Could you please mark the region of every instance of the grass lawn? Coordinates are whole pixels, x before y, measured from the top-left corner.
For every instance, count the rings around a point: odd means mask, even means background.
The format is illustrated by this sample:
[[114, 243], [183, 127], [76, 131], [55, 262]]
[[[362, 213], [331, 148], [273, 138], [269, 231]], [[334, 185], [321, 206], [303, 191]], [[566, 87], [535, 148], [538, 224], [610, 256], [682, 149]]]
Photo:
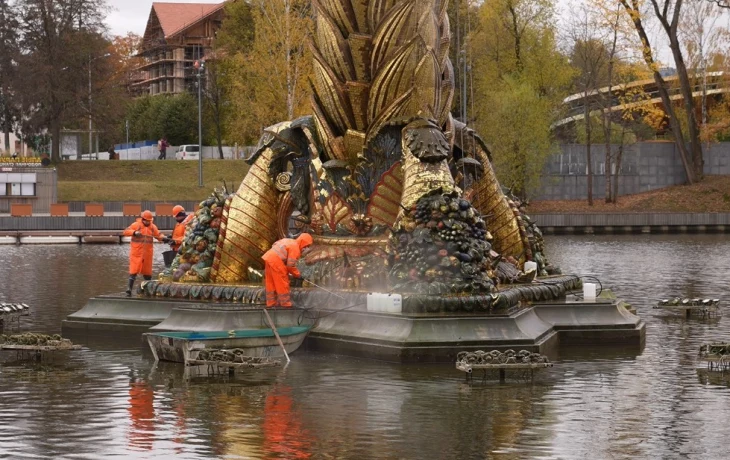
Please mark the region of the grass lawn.
[[229, 190], [235, 191], [248, 170], [249, 166], [242, 160], [211, 160], [203, 160], [203, 187], [198, 186], [199, 161], [154, 160], [140, 161], [68, 161], [58, 164], [58, 202], [79, 201], [133, 201], [148, 200], [152, 201], [201, 200], [207, 197], [215, 187], [220, 187], [225, 182]]
[[[201, 200], [209, 196], [213, 189], [222, 185], [224, 180], [230, 190], [235, 191], [250, 167], [242, 160], [224, 160], [210, 159], [203, 162], [204, 187], [198, 187], [198, 162], [170, 160], [124, 161], [66, 161], [58, 165], [58, 193], [60, 202], [75, 201], [95, 202], [100, 201], [134, 201], [147, 200], [154, 201]], [[680, 185], [655, 191], [620, 197], [617, 204], [607, 204], [601, 199], [594, 199], [594, 205], [589, 207], [586, 200], [544, 201], [532, 201], [528, 207], [528, 213], [620, 213], [643, 212], [730, 212], [730, 176], [706, 176], [705, 180], [692, 186]]]

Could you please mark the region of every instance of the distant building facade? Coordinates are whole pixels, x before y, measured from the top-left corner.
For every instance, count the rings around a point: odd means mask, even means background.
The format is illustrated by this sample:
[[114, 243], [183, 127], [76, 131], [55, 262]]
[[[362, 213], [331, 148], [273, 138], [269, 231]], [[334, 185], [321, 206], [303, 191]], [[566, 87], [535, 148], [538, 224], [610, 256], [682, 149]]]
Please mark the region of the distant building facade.
[[10, 155], [24, 156], [33, 155], [33, 153], [29, 147], [22, 142], [22, 141], [15, 133], [11, 132], [9, 135], [9, 149], [6, 150], [4, 133], [0, 132], [0, 156], [12, 156]]
[[224, 12], [225, 1], [217, 4], [189, 3], [172, 3], [154, 2], [152, 6], [138, 55], [144, 59], [143, 65], [136, 69], [132, 86], [136, 95], [178, 94], [186, 91], [195, 92], [196, 86], [197, 70], [194, 66], [195, 61], [205, 58], [210, 52], [216, 31], [220, 28]]

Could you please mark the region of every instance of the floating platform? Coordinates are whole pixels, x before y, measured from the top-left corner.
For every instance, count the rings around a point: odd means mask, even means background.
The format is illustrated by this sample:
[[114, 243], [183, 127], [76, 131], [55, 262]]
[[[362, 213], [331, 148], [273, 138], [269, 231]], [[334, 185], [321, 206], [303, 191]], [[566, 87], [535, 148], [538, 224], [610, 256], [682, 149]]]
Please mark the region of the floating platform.
[[5, 350], [27, 351], [40, 352], [55, 351], [59, 351], [80, 350], [83, 346], [73, 344], [61, 346], [53, 345], [28, 345], [6, 344], [0, 344], [0, 349]]
[[554, 366], [549, 361], [547, 357], [537, 353], [532, 353], [526, 350], [522, 350], [516, 353], [512, 350], [507, 350], [503, 353], [496, 349], [489, 352], [479, 351], [471, 352], [462, 351], [457, 356], [456, 365], [456, 369], [466, 373], [467, 381], [473, 381], [473, 372], [476, 370], [483, 370], [482, 380], [486, 382], [487, 376], [489, 371], [497, 371], [500, 382], [504, 382], [506, 379], [506, 371], [516, 371], [522, 374], [528, 374], [531, 379], [534, 375], [535, 371]]
[[704, 361], [709, 370], [715, 370], [723, 372], [730, 370], [730, 343], [722, 342], [716, 342], [701, 345], [700, 348], [699, 355], [700, 359]]
[[691, 299], [677, 299], [671, 300], [663, 300], [657, 303], [653, 308], [681, 314], [688, 318], [694, 316], [704, 318], [717, 318], [722, 316], [721, 305], [720, 299], [701, 299], [697, 298]]
[[4, 303], [0, 303], [0, 332], [7, 326], [11, 325], [14, 320], [19, 328], [21, 316], [30, 316], [30, 309], [28, 305], [23, 303]]
[[[277, 367], [281, 366], [281, 360], [267, 357], [236, 356], [236, 361], [226, 361], [214, 359], [191, 359], [186, 362], [186, 371], [191, 367], [196, 375], [201, 375], [201, 367], [205, 366], [208, 375], [228, 374], [232, 376], [236, 371]], [[235, 351], [237, 350], [220, 350], [217, 352], [211, 354]]]
[[189, 366], [208, 366], [221, 367], [244, 368], [253, 368], [276, 367], [281, 365], [281, 360], [264, 357], [251, 357], [245, 356], [240, 362], [236, 361], [224, 361], [212, 360], [192, 359], [185, 363]]
[[8, 336], [2, 336], [3, 342], [0, 342], [0, 351], [8, 351], [16, 353], [16, 359], [21, 361], [23, 360], [42, 361], [51, 355], [55, 352], [62, 352], [79, 350], [83, 347], [77, 344], [73, 344], [70, 340], [58, 337], [54, 339], [50, 336], [46, 336], [42, 334], [25, 333], [21, 334]]
[[[366, 309], [367, 292], [339, 291], [332, 294], [314, 288], [292, 288], [292, 300], [299, 308], [280, 308], [267, 310], [278, 328], [314, 323], [313, 328], [302, 344], [302, 349], [395, 362], [454, 362], [459, 352], [489, 349], [516, 349], [550, 355], [563, 344], [586, 344], [643, 348], [645, 340], [645, 323], [629, 311], [620, 300], [599, 298], [596, 302], [568, 301], [565, 296], [578, 278], [565, 276], [547, 282], [510, 286], [498, 293], [508, 301], [505, 308], [494, 308], [494, 303], [480, 304], [477, 299], [455, 302], [459, 309], [451, 312], [440, 297], [430, 304], [428, 295], [404, 296], [402, 312], [373, 312]], [[223, 331], [269, 327], [260, 305], [263, 294], [262, 286], [183, 286], [152, 282], [144, 287], [151, 295], [126, 298], [122, 293], [91, 298], [82, 309], [68, 316], [62, 323], [64, 335], [75, 336], [128, 332], [139, 341], [143, 332], [186, 331]], [[189, 297], [197, 293], [195, 300]]]

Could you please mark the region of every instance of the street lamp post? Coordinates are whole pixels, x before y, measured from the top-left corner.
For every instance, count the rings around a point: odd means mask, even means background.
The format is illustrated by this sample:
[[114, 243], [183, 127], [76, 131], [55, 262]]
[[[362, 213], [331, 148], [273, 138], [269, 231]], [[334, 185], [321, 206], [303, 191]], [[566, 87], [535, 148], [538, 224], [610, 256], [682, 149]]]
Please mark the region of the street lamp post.
[[89, 55], [88, 76], [88, 107], [89, 113], [88, 117], [89, 141], [89, 159], [91, 159], [92, 143], [92, 138], [93, 134], [92, 127], [92, 109], [91, 111], [92, 103], [92, 89], [91, 70], [91, 66], [92, 60], [91, 55]]
[[[89, 114], [88, 118], [89, 132], [89, 159], [91, 159], [91, 155], [93, 140], [92, 108], [92, 81], [91, 66], [92, 62], [98, 59], [107, 57], [111, 55], [110, 53], [105, 53], [107, 54], [93, 58], [89, 54], [88, 69], [88, 108]], [[98, 151], [95, 158], [98, 159]]]
[[202, 92], [202, 72], [204, 68], [204, 60], [197, 60], [194, 65], [197, 70], [198, 104], [198, 135], [199, 157], [199, 187], [203, 187], [203, 167], [202, 135], [202, 100], [201, 96]]

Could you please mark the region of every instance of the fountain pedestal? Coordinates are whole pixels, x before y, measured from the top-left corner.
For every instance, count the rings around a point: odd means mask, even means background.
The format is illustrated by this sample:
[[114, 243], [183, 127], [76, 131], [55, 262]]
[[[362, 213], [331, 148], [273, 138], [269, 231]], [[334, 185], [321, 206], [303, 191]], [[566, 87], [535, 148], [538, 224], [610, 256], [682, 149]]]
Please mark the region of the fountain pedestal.
[[[508, 299], [507, 307], [495, 309], [493, 304], [481, 304], [472, 297], [449, 303], [440, 298], [429, 302], [427, 296], [404, 296], [402, 313], [367, 311], [367, 292], [338, 291], [334, 293], [303, 288], [293, 290], [293, 299], [298, 309], [270, 309], [272, 317], [278, 328], [307, 323], [315, 325], [303, 345], [304, 349], [396, 362], [453, 362], [460, 351], [502, 349], [526, 350], [551, 355], [560, 345], [583, 344], [643, 347], [645, 339], [645, 323], [629, 311], [620, 300], [599, 298], [594, 302], [566, 301], [565, 290], [575, 288], [576, 277], [560, 277], [552, 280], [552, 284], [513, 285], [499, 292], [503, 299]], [[63, 324], [64, 336], [107, 335], [111, 333], [127, 332], [134, 336], [151, 331], [214, 331], [268, 327], [260, 303], [264, 289], [259, 286], [247, 286], [212, 292], [218, 299], [187, 299], [158, 296], [126, 298], [121, 294], [91, 298], [85, 307], [67, 317]], [[168, 286], [156, 286], [169, 294], [177, 290]], [[460, 305], [462, 310], [446, 311]]]

